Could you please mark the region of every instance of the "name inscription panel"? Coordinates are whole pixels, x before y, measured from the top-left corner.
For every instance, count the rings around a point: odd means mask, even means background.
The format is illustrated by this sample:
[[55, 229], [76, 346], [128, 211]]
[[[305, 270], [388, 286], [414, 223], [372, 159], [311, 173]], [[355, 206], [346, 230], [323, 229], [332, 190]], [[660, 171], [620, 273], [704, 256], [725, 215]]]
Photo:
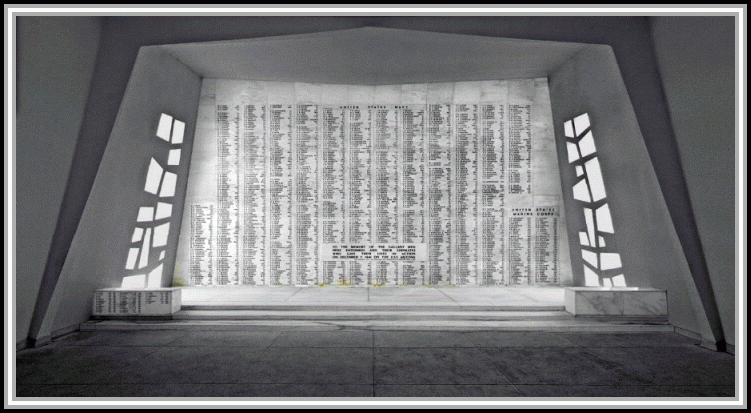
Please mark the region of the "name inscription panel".
[[174, 279], [180, 285], [464, 285], [565, 284], [571, 281], [571, 272], [547, 83], [546, 79], [365, 86], [204, 79]]

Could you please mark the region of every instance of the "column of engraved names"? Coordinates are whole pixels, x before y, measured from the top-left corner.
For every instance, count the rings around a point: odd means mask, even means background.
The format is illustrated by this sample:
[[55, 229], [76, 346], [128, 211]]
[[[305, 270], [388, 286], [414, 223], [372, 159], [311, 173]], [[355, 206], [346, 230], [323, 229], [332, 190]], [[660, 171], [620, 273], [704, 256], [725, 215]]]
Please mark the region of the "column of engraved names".
[[212, 219], [214, 212], [214, 207], [211, 205], [201, 205], [195, 204], [190, 206], [190, 248], [189, 253], [190, 265], [189, 270], [190, 272], [189, 285], [193, 286], [206, 285], [212, 285]]
[[243, 111], [243, 209], [242, 213], [243, 221], [243, 228], [242, 283], [246, 285], [265, 285], [266, 253], [266, 162], [266, 140], [265, 131], [266, 109], [265, 104], [255, 103], [245, 104]]
[[[319, 235], [322, 243], [343, 244], [345, 240], [345, 149], [344, 131], [345, 110], [335, 106], [322, 106], [321, 110], [320, 163], [320, 196], [321, 202]], [[346, 262], [341, 260], [321, 261], [321, 283], [328, 285], [347, 283], [346, 270]]]
[[506, 283], [506, 276], [505, 265], [506, 251], [504, 239], [506, 233], [504, 225], [505, 219], [505, 145], [506, 141], [505, 126], [505, 103], [483, 103], [481, 107], [480, 122], [480, 145], [481, 167], [478, 181], [481, 186], [480, 212], [478, 216], [480, 228], [479, 245], [479, 256], [481, 271], [480, 285], [502, 285]]
[[452, 106], [448, 104], [428, 104], [427, 109], [428, 127], [427, 125], [428, 163], [428, 255], [429, 264], [428, 269], [429, 283], [433, 285], [448, 284], [451, 279], [451, 188], [452, 180], [451, 155], [451, 118]]
[[[397, 136], [397, 110], [390, 105], [369, 105], [369, 111], [371, 115], [371, 131], [373, 151], [374, 156], [372, 162], [374, 172], [373, 181], [373, 224], [374, 228], [372, 242], [376, 244], [392, 245], [398, 242], [398, 229], [399, 225], [398, 208], [398, 189], [399, 178]], [[374, 272], [373, 284], [380, 285], [396, 285], [398, 280], [398, 261], [377, 260], [372, 263]]]
[[558, 207], [535, 207], [535, 214], [534, 259], [535, 262], [534, 279], [535, 284], [558, 284], [559, 280], [558, 273]]
[[292, 283], [291, 275], [292, 261], [291, 251], [292, 243], [292, 211], [291, 207], [292, 197], [291, 189], [292, 159], [291, 140], [293, 116], [291, 105], [281, 104], [270, 104], [268, 115], [268, 144], [269, 152], [268, 156], [269, 168], [269, 210], [268, 269], [267, 275], [269, 285], [288, 285]]
[[509, 278], [508, 283], [513, 285], [530, 284], [532, 271], [532, 248], [533, 221], [534, 215], [533, 208], [510, 208], [510, 214], [508, 222], [508, 236], [509, 242], [508, 252], [509, 260]]
[[296, 105], [295, 140], [295, 200], [295, 254], [296, 276], [295, 285], [312, 285], [317, 283], [318, 273], [318, 190], [317, 185], [318, 163], [318, 129], [319, 109], [318, 105], [301, 103]]
[[[345, 107], [347, 151], [347, 218], [348, 222], [346, 242], [350, 245], [366, 245], [371, 243], [372, 237], [372, 214], [371, 141], [370, 137], [369, 112], [356, 105], [349, 105]], [[349, 284], [365, 286], [371, 283], [372, 267], [370, 260], [353, 260], [347, 262]]]
[[239, 270], [239, 174], [239, 107], [225, 104], [218, 104], [216, 112], [217, 126], [217, 257], [217, 267], [215, 285], [235, 285], [240, 283]]
[[477, 232], [478, 228], [476, 215], [477, 197], [477, 163], [478, 145], [477, 138], [478, 108], [477, 104], [455, 104], [455, 134], [453, 150], [454, 189], [452, 215], [454, 241], [452, 248], [454, 260], [454, 285], [477, 285]]
[[[399, 198], [401, 223], [399, 234], [399, 242], [409, 244], [426, 243], [425, 234], [425, 184], [426, 172], [424, 143], [425, 105], [403, 105], [397, 107], [399, 120], [398, 125], [398, 133], [400, 153], [400, 191]], [[409, 262], [401, 261], [399, 285], [423, 285], [426, 281], [426, 262]]]
[[532, 148], [531, 123], [531, 105], [528, 104], [524, 105], [510, 103], [508, 106], [508, 132], [509, 136], [508, 183], [508, 194], [527, 194], [531, 193], [531, 170]]

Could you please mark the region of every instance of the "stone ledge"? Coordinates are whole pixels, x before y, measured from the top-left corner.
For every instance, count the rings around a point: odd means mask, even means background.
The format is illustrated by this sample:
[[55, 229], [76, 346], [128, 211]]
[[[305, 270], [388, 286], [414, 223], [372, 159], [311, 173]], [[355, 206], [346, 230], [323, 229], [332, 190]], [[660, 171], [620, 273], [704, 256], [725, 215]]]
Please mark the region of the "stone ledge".
[[122, 289], [118, 288], [98, 289], [94, 295], [92, 315], [96, 317], [107, 316], [135, 316], [139, 317], [148, 316], [170, 316], [181, 309], [181, 292], [180, 288]]
[[566, 287], [565, 292], [565, 305], [566, 311], [576, 316], [648, 316], [663, 317], [668, 315], [666, 291], [650, 288], [626, 287], [622, 288], [584, 287]]

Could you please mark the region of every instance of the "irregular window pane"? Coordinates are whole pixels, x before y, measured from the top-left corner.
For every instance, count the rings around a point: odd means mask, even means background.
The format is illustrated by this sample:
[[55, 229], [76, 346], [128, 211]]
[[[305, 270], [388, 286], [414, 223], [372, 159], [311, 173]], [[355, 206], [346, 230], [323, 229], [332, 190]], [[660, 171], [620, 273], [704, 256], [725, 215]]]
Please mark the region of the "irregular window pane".
[[574, 199], [585, 202], [591, 202], [590, 194], [589, 193], [589, 189], [587, 185], [586, 179], [583, 179], [574, 185], [573, 189]]
[[596, 287], [600, 286], [600, 283], [598, 275], [593, 271], [585, 265], [584, 267], [585, 285], [585, 286], [592, 287]]
[[613, 285], [613, 284], [609, 278], [603, 278], [602, 282], [604, 287], [612, 287]]
[[590, 126], [590, 122], [587, 112], [573, 119], [575, 132], [577, 136], [582, 134]]
[[168, 142], [169, 142], [170, 138], [170, 134], [172, 123], [172, 116], [165, 114], [161, 114], [156, 134], [158, 137]]
[[158, 247], [166, 245], [169, 231], [169, 223], [165, 223], [156, 227], [154, 230], [153, 247]]
[[579, 232], [580, 245], [589, 246], [589, 240], [587, 235], [586, 232]]
[[157, 194], [159, 187], [159, 183], [161, 179], [162, 175], [163, 169], [155, 159], [151, 157], [149, 168], [147, 174], [146, 181], [144, 189], [145, 191], [153, 194]]
[[146, 284], [146, 277], [143, 273], [139, 275], [135, 275], [129, 276], [124, 277], [121, 284], [121, 289], [136, 289], [145, 288]]
[[617, 287], [626, 287], [627, 285], [625, 281], [625, 278], [623, 274], [620, 274], [613, 277], [612, 278], [613, 285]]
[[185, 126], [185, 123], [181, 121], [177, 120], [175, 120], [174, 129], [173, 128], [172, 139], [172, 144], [180, 144], [183, 142], [183, 138]]
[[598, 227], [598, 231], [609, 233], [614, 233], [614, 229], [608, 204], [605, 204], [596, 210], [596, 218]]
[[160, 261], [162, 261], [165, 257], [165, 251], [163, 251], [160, 253], [159, 260]]
[[171, 215], [172, 208], [172, 204], [159, 202], [157, 205], [156, 209], [155, 218], [153, 219], [157, 220], [170, 217]]
[[[606, 246], [604, 238], [601, 236], [598, 237], [599, 247], [604, 247]], [[599, 227], [598, 228], [599, 230]]]
[[147, 228], [145, 234], [144, 241], [142, 247], [139, 265], [139, 268], [145, 268], [148, 264], [149, 249], [151, 241], [151, 228]]
[[582, 257], [585, 261], [591, 265], [596, 268], [598, 268], [597, 258], [597, 254], [593, 252], [585, 250], [582, 250]]
[[137, 226], [134, 230], [132, 237], [131, 242], [137, 242], [141, 241], [143, 234], [143, 229], [138, 227]]
[[159, 194], [160, 197], [170, 197], [174, 196], [174, 194], [176, 183], [176, 178], [177, 178], [176, 174], [169, 172], [165, 172], [161, 190]]
[[577, 165], [575, 168], [577, 177], [579, 177], [583, 175], [584, 174], [584, 170], [582, 166]]
[[574, 138], [575, 136], [573, 129], [573, 125], [571, 120], [564, 122], [564, 133], [566, 137], [570, 138]]
[[592, 193], [593, 201], [597, 201], [602, 199], [606, 197], [605, 189], [598, 158], [594, 158], [585, 163], [586, 172], [588, 177], [590, 186]]
[[162, 263], [148, 274], [148, 288], [161, 288], [161, 282], [163, 267]]
[[154, 208], [152, 207], [140, 207], [137, 218], [137, 222], [145, 222], [152, 221], [154, 218]]
[[581, 152], [582, 157], [592, 154], [596, 152], [594, 140], [590, 130], [578, 143], [579, 148]]
[[139, 248], [130, 248], [125, 267], [127, 270], [131, 270], [135, 268], [135, 266], [139, 250]]
[[567, 142], [568, 158], [569, 163], [570, 163], [579, 159], [579, 155], [578, 150], [576, 144], [569, 142]]
[[601, 270], [607, 270], [619, 268], [622, 266], [620, 256], [618, 253], [601, 253]]
[[170, 165], [179, 165], [181, 152], [181, 149], [172, 149], [174, 150], [170, 150], [167, 164]]
[[[594, 224], [593, 214], [591, 209], [587, 208], [583, 208], [585, 216], [585, 222], [587, 227], [587, 231], [589, 236], [589, 240], [594, 244], [596, 239], [595, 237]], [[597, 247], [597, 245], [590, 245], [594, 247]]]

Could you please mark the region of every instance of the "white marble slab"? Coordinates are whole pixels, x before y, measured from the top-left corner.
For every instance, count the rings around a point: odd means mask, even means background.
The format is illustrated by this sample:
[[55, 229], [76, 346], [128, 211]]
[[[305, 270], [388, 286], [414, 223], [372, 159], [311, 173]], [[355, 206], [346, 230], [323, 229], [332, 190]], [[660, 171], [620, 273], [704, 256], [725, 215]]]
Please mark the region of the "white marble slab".
[[93, 316], [105, 316], [109, 315], [124, 316], [159, 316], [172, 315], [181, 309], [181, 288], [129, 289], [109, 288], [97, 290], [94, 297], [92, 312]]
[[618, 288], [576, 287], [567, 287], [565, 291], [565, 305], [566, 311], [575, 315], [600, 315], [623, 316], [668, 316], [666, 291], [662, 290], [646, 288]]

